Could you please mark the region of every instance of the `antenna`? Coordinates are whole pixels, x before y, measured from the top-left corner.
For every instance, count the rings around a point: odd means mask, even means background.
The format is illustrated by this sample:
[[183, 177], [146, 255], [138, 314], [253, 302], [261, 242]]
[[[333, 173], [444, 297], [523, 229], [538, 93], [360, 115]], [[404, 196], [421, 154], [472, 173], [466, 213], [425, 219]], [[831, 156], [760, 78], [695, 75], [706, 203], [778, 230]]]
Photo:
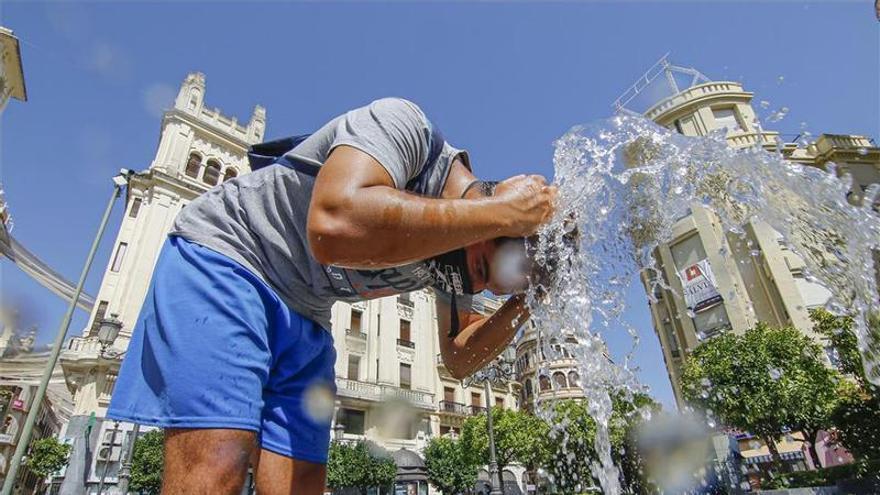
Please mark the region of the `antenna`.
[[[631, 86], [612, 103], [615, 113], [624, 113], [641, 116], [641, 112], [635, 111], [626, 106], [640, 95], [661, 76], [665, 76], [667, 88], [670, 95], [677, 94], [683, 90], [698, 84], [711, 81], [697, 69], [683, 67], [671, 64], [668, 59], [669, 51], [655, 63]], [[686, 88], [681, 88], [675, 78], [676, 73], [691, 76], [690, 82]]]

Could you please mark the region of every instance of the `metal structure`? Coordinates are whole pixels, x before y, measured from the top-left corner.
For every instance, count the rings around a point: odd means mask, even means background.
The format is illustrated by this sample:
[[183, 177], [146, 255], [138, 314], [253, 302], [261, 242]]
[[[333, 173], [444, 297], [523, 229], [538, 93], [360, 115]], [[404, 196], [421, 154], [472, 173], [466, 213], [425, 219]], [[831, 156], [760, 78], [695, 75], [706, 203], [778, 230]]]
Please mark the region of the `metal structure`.
[[513, 364], [514, 360], [510, 354], [509, 349], [483, 368], [464, 380], [464, 387], [468, 388], [475, 383], [482, 383], [484, 387], [484, 392], [486, 408], [490, 460], [489, 465], [489, 475], [491, 488], [490, 495], [503, 495], [503, 487], [496, 458], [496, 451], [492, 413], [491, 394], [491, 384], [508, 383], [513, 375]]
[[[669, 51], [653, 65], [631, 86], [612, 103], [615, 113], [624, 113], [641, 116], [643, 112], [627, 108], [627, 105], [643, 94], [659, 80], [665, 81], [666, 87], [663, 93], [669, 96], [679, 93], [683, 90], [701, 83], [710, 82], [708, 78], [696, 69], [677, 66], [670, 63], [668, 59]], [[676, 74], [690, 77], [689, 83], [682, 85], [676, 78]]]
[[29, 446], [35, 423], [40, 412], [43, 399], [46, 394], [47, 388], [58, 360], [63, 342], [70, 325], [72, 317], [104, 232], [114, 205], [121, 192], [127, 185], [132, 172], [124, 169], [119, 174], [113, 178], [114, 186], [111, 197], [105, 209], [89, 251], [77, 285], [73, 293], [55, 339], [38, 388], [34, 396], [14, 454], [9, 464], [9, 468], [2, 489], [2, 495], [11, 495], [14, 487], [18, 471], [25, 453]]
[[[71, 300], [77, 288], [72, 283], [27, 249], [11, 235], [13, 223], [5, 197], [2, 184], [0, 184], [0, 255], [8, 258], [30, 277], [55, 294], [67, 301]], [[90, 313], [95, 302], [93, 297], [80, 291], [76, 306]]]

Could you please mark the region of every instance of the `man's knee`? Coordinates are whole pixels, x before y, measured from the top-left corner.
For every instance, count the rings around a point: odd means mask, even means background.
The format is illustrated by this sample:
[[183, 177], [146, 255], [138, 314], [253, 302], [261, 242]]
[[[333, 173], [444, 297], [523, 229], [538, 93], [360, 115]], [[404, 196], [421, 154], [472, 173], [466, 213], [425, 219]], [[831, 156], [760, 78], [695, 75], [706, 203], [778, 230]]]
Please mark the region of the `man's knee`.
[[256, 434], [250, 431], [223, 429], [167, 429], [165, 436], [165, 467], [163, 493], [167, 494], [184, 493], [239, 493], [244, 482], [253, 453], [257, 449]]

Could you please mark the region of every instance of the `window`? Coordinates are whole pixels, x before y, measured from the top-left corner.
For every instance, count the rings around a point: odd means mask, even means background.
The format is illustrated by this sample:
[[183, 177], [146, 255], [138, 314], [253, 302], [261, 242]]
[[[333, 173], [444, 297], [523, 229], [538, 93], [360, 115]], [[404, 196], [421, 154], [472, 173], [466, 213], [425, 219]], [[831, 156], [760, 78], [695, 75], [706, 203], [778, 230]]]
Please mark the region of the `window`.
[[407, 389], [411, 389], [411, 365], [402, 363], [400, 363], [400, 367], [399, 371], [400, 377], [400, 388]]
[[451, 430], [451, 427], [449, 426], [441, 425], [440, 428], [440, 435], [443, 436], [449, 434]]
[[475, 408], [481, 408], [481, 394], [477, 392], [472, 392], [471, 395], [471, 406]]
[[219, 163], [214, 160], [208, 160], [203, 176], [203, 182], [209, 186], [213, 186], [217, 184], [219, 180], [220, 176], [220, 172], [221, 168]]
[[97, 335], [102, 321], [106, 315], [108, 305], [108, 301], [100, 301], [97, 307], [94, 319], [91, 326], [89, 334], [92, 335]]
[[533, 394], [533, 387], [531, 379], [527, 379], [525, 385], [525, 397], [528, 398], [532, 396]]
[[736, 108], [731, 107], [727, 108], [712, 109], [716, 124], [716, 128], [725, 128], [729, 131], [738, 131], [743, 129], [737, 117], [735, 109]]
[[568, 375], [568, 379], [570, 387], [575, 387], [580, 386], [580, 381], [579, 374], [575, 371], [571, 371]]
[[455, 389], [451, 387], [444, 387], [444, 400], [448, 402], [454, 402], [455, 400]]
[[137, 197], [132, 200], [132, 204], [129, 210], [129, 218], [137, 218], [142, 202], [142, 198]]
[[555, 372], [553, 375], [553, 380], [557, 389], [564, 389], [568, 387], [564, 372]]
[[550, 380], [546, 375], [542, 375], [539, 377], [540, 391], [544, 391], [551, 390], [552, 388]]
[[403, 341], [412, 342], [411, 335], [411, 322], [407, 320], [400, 320], [400, 331], [399, 338]]
[[356, 355], [350, 354], [348, 360], [348, 370], [347, 379], [356, 381], [359, 380], [360, 372], [360, 356]]
[[238, 173], [236, 169], [232, 167], [228, 167], [225, 172], [223, 180], [224, 180], [224, 182], [236, 177], [237, 177]]
[[495, 400], [495, 407], [497, 408], [501, 408], [503, 409], [505, 404], [504, 401], [505, 400], [501, 397], [496, 397]]
[[120, 242], [117, 248], [113, 261], [111, 265], [111, 272], [119, 272], [127, 249], [127, 243]]
[[194, 178], [198, 178], [201, 165], [201, 157], [195, 153], [191, 153], [188, 159], [185, 170], [185, 175]]
[[362, 331], [362, 311], [352, 309], [351, 313], [350, 328], [353, 331], [358, 332]]
[[365, 419], [365, 415], [364, 411], [342, 408], [338, 410], [337, 417], [337, 422], [343, 426], [343, 431], [346, 433], [356, 435], [364, 435]]

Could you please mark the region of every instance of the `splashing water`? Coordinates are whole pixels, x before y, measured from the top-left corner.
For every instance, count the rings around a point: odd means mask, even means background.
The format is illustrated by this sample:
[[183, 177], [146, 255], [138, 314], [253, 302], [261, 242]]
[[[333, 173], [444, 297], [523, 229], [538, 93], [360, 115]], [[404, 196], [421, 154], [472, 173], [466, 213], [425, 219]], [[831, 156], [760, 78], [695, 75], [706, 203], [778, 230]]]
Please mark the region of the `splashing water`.
[[[547, 343], [568, 342], [565, 349], [576, 358], [589, 412], [597, 424], [594, 448], [598, 455], [590, 470], [607, 495], [621, 493], [617, 470], [612, 460], [609, 433], [613, 393], [630, 394], [642, 390], [632, 369], [610, 363], [599, 332], [623, 327], [638, 344], [638, 331], [626, 321], [625, 293], [639, 274], [646, 271], [653, 289], [671, 289], [664, 284], [653, 255], [658, 246], [673, 241], [673, 225], [699, 207], [713, 211], [718, 228], [750, 245], [746, 232], [754, 225], [768, 226], [782, 234], [786, 245], [805, 260], [808, 280], [818, 280], [834, 295], [827, 307], [834, 312], [856, 315], [856, 330], [862, 351], [880, 343], [870, 341], [865, 319], [878, 311], [877, 290], [872, 250], [880, 249], [880, 217], [871, 207], [880, 189], [876, 184], [867, 191], [862, 206], [848, 203], [849, 177], [838, 178], [832, 165], [829, 171], [793, 164], [759, 146], [747, 149], [732, 149], [721, 132], [698, 138], [679, 135], [642, 118], [619, 115], [593, 126], [575, 127], [557, 141], [554, 159], [556, 183], [559, 188], [559, 212], [533, 245], [536, 263], [546, 265], [563, 262], [555, 277], [531, 287], [528, 294], [528, 303], [546, 354], [552, 360], [558, 351]], [[865, 353], [866, 368], [878, 366], [872, 357]], [[569, 238], [574, 227], [580, 235], [574, 243]]]

